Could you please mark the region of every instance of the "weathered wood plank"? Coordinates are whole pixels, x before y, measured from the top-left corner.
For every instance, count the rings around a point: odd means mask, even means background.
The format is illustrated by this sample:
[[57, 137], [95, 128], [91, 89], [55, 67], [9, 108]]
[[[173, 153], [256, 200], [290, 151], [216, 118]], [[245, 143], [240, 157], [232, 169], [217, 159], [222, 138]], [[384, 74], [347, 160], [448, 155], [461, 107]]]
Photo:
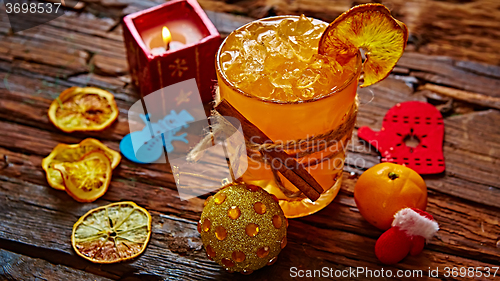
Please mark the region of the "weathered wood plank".
[[[90, 14], [80, 14], [69, 13], [46, 24], [21, 32], [15, 36], [2, 35], [2, 48], [1, 52], [6, 59], [16, 60], [16, 68], [44, 75], [60, 78], [73, 77], [69, 80], [75, 83], [88, 84], [94, 82], [97, 86], [114, 89], [122, 88], [127, 84], [117, 79], [107, 79], [102, 76], [121, 76], [128, 72], [123, 41], [120, 28], [116, 30], [111, 30], [117, 25], [116, 21], [108, 18], [97, 18]], [[0, 22], [7, 22], [7, 18], [3, 12], [0, 16]], [[113, 86], [101, 83], [106, 82]]]
[[[431, 56], [410, 52], [406, 52], [399, 61], [398, 66], [404, 67], [410, 69], [410, 75], [432, 83], [449, 86], [468, 91], [481, 93], [489, 96], [500, 97], [500, 80], [491, 77], [478, 74], [476, 71], [456, 66], [457, 61], [451, 58], [442, 56]], [[500, 69], [492, 66], [495, 70]]]
[[[488, 0], [450, 1], [428, 0], [423, 1], [385, 0], [380, 2], [386, 5], [398, 19], [406, 23], [410, 31], [410, 38], [408, 50], [414, 50], [425, 55], [444, 55], [456, 58], [488, 63], [495, 65], [500, 64], [500, 55], [497, 51], [500, 47], [499, 22], [500, 24], [499, 2]], [[276, 0], [260, 0], [256, 1], [244, 0], [240, 1], [200, 0], [200, 5], [207, 10], [222, 13], [231, 13], [258, 18], [276, 15], [298, 15], [303, 14], [330, 22], [343, 12], [356, 4], [372, 2], [368, 1], [338, 0], [331, 2], [323, 0], [298, 0], [294, 1]], [[163, 2], [155, 0], [83, 0], [89, 7], [85, 10], [104, 15], [117, 17], [157, 5]]]
[[113, 280], [106, 278], [68, 267], [60, 265], [55, 265], [41, 259], [31, 258], [27, 256], [17, 254], [6, 250], [0, 249], [0, 278], [7, 280], [23, 280], [27, 281], [36, 280], [51, 280], [55, 281], [80, 280], [82, 281]]
[[[114, 172], [114, 180], [104, 198], [110, 201], [133, 200], [143, 205], [149, 206], [153, 209], [168, 213], [172, 213], [193, 219], [197, 218], [202, 206], [203, 199], [195, 199], [188, 201], [180, 201], [178, 193], [168, 164], [147, 165], [154, 169], [145, 169], [123, 158], [121, 165]], [[2, 143], [1, 147], [8, 147], [8, 149], [20, 152], [12, 154], [5, 151], [7, 158], [1, 158], [4, 167], [0, 173], [16, 177], [26, 178], [28, 182], [47, 185], [45, 181], [45, 175], [41, 167], [41, 160], [48, 155], [59, 141], [65, 140], [69, 143], [77, 143], [81, 140], [60, 136], [53, 136], [38, 130], [33, 131], [28, 126], [19, 135], [6, 134], [0, 141]], [[104, 141], [113, 149], [117, 149], [118, 144]], [[14, 127], [2, 124], [2, 128], [12, 131]], [[69, 198], [63, 191], [56, 196]], [[34, 149], [34, 141], [39, 143], [38, 149]], [[23, 140], [22, 135], [33, 136]], [[24, 154], [32, 156], [27, 158]]]
[[[66, 15], [43, 26], [14, 35], [9, 34], [5, 13], [0, 12], [0, 102], [0, 218], [0, 236], [4, 245], [24, 245], [15, 251], [35, 253], [32, 256], [113, 278], [198, 280], [209, 279], [232, 280], [236, 278], [266, 280], [287, 280], [291, 266], [307, 269], [320, 269], [324, 266], [341, 269], [351, 266], [365, 266], [372, 269], [381, 268], [372, 251], [376, 238], [382, 233], [363, 220], [355, 206], [352, 193], [356, 178], [345, 172], [342, 191], [333, 203], [315, 215], [291, 221], [288, 244], [276, 265], [256, 272], [250, 276], [230, 275], [205, 257], [195, 225], [201, 211], [203, 199], [180, 201], [168, 165], [137, 165], [124, 159], [115, 171], [110, 189], [102, 199], [90, 204], [75, 203], [66, 193], [48, 188], [40, 162], [58, 142], [75, 143], [89, 136], [97, 137], [113, 149], [118, 149], [118, 142], [128, 131], [126, 111], [139, 97], [129, 84], [120, 27], [116, 26], [122, 13], [156, 5], [162, 1], [85, 0], [86, 6], [83, 13]], [[429, 190], [429, 211], [441, 223], [441, 230], [420, 256], [409, 258], [391, 269], [425, 269], [438, 266], [498, 266], [500, 225], [498, 219], [500, 196], [500, 149], [499, 112], [494, 109], [445, 118], [446, 129], [444, 145], [448, 171], [442, 175], [425, 177]], [[380, 128], [384, 112], [397, 103], [409, 100], [426, 100], [424, 95], [414, 93], [415, 87], [422, 81], [498, 97], [500, 68], [458, 60], [406, 53], [392, 77], [378, 85], [359, 91], [361, 102], [358, 126], [370, 125], [375, 130]], [[145, 253], [133, 262], [114, 265], [98, 266], [84, 261], [71, 250], [69, 239], [72, 224], [90, 208], [121, 200], [133, 200], [153, 213], [153, 238]], [[496, 21], [478, 21], [484, 10], [496, 7], [492, 3], [479, 7], [479, 0], [445, 6], [430, 0], [419, 3], [406, 3], [392, 0], [390, 8], [408, 24], [413, 35], [409, 47], [419, 52], [440, 54], [447, 49], [452, 56], [494, 62], [499, 54], [476, 56], [498, 43], [494, 40], [479, 40], [454, 33], [444, 36], [439, 32], [449, 31], [451, 24], [460, 23], [453, 28], [467, 27], [466, 34], [478, 31], [477, 26], [485, 27], [483, 37], [497, 36]], [[51, 101], [64, 89], [74, 85], [92, 85], [108, 89], [115, 93], [120, 111], [120, 119], [107, 132], [92, 134], [63, 134], [48, 122], [46, 111]], [[247, 2], [200, 0], [202, 6], [215, 11], [229, 11], [257, 16], [290, 11], [325, 19], [333, 18], [353, 3], [348, 0], [325, 6], [323, 1], [302, 0], [286, 3], [280, 0]], [[379, 161], [378, 154], [355, 138], [345, 170], [359, 174]], [[420, 14], [414, 14], [411, 8], [416, 7], [434, 15], [441, 12], [428, 10], [439, 7], [447, 13], [456, 9], [461, 14], [471, 15], [470, 20], [439, 19], [431, 24], [435, 30], [422, 29], [428, 22], [419, 23]], [[252, 18], [207, 12], [223, 36]], [[473, 48], [450, 48], [452, 43], [478, 42]], [[113, 19], [92, 17], [88, 12], [111, 15]], [[429, 34], [437, 34], [445, 39], [427, 38]], [[35, 230], [25, 225], [40, 225]], [[52, 253], [58, 253], [58, 261], [54, 260]]]
[[482, 75], [495, 78], [500, 78], [500, 68], [497, 66], [489, 64], [483, 63], [479, 63], [468, 61], [456, 61], [455, 66], [462, 69], [481, 75]]
[[500, 15], [497, 11], [500, 3], [496, 1], [483, 0], [474, 0], [470, 1], [423, 1], [419, 3], [402, 1], [395, 3], [393, 11], [402, 15], [400, 19], [407, 23], [410, 30], [415, 36], [415, 46], [419, 53], [434, 55], [444, 55], [462, 59], [477, 61], [498, 65], [500, 57], [493, 51], [500, 46], [499, 34], [498, 30]]
[[[59, 193], [45, 186], [36, 185], [0, 176], [2, 182], [0, 192], [2, 200], [0, 218], [4, 222], [0, 227], [0, 238], [58, 251], [68, 255], [68, 259], [81, 259], [72, 252], [69, 240], [72, 225], [78, 217], [90, 209], [103, 204], [107, 201], [101, 200], [87, 204], [80, 204], [61, 196], [53, 197], [54, 193]], [[153, 235], [149, 246], [143, 255], [130, 263], [126, 263], [127, 267], [116, 265], [100, 266], [101, 270], [120, 275], [128, 268], [139, 274], [152, 274], [176, 279], [195, 280], [206, 278], [215, 278], [230, 279], [233, 275], [226, 275], [222, 270], [206, 260], [200, 245], [200, 239], [194, 222], [163, 215], [152, 211], [153, 219]], [[280, 277], [286, 274], [289, 267], [299, 264], [310, 264], [311, 260], [322, 261], [323, 266], [332, 267], [336, 264], [351, 266], [356, 259], [356, 266], [366, 266], [370, 268], [380, 268], [372, 250], [376, 236], [371, 238], [348, 232], [336, 228], [337, 222], [330, 225], [331, 219], [323, 220], [319, 223], [313, 220], [326, 216], [342, 219], [344, 214], [338, 214], [335, 210], [343, 209], [336, 202], [317, 215], [298, 220], [291, 220], [288, 237], [289, 246], [283, 254], [285, 265], [271, 268]], [[493, 266], [485, 260], [499, 261], [486, 254], [477, 261], [456, 256], [451, 253], [440, 253], [446, 247], [440, 248], [442, 242], [433, 242], [421, 256], [409, 258], [394, 268], [407, 269], [416, 269], [457, 264], [468, 266]], [[474, 213], [484, 218], [483, 227], [485, 231], [498, 231], [498, 221], [493, 217], [484, 217], [483, 209]], [[455, 230], [447, 231], [447, 224], [457, 223], [451, 219], [442, 220], [444, 238], [449, 233], [456, 236], [450, 240], [454, 243], [459, 242], [464, 231], [454, 234]], [[365, 225], [357, 212], [351, 212], [358, 218], [354, 220], [345, 219], [353, 223]], [[266, 276], [266, 270], [256, 272], [252, 277]], [[37, 225], [36, 231], [26, 230], [25, 225]], [[353, 200], [342, 196], [336, 200], [346, 201]], [[370, 228], [356, 227], [358, 231]], [[468, 221], [465, 217], [460, 221]], [[182, 252], [182, 257], [177, 256]], [[312, 269], [318, 269], [317, 265]]]
[[233, 15], [224, 13], [209, 11], [211, 10], [205, 10], [206, 14], [215, 26], [221, 35], [224, 37], [230, 34], [234, 30], [254, 20], [253, 18], [246, 17]]
[[[103, 199], [112, 201], [133, 200], [149, 208], [187, 218], [196, 220], [201, 212], [202, 200], [196, 199], [181, 202], [177, 197], [175, 186], [173, 186], [170, 172], [158, 172], [154, 170], [150, 170], [148, 166], [138, 167], [125, 160], [115, 171], [113, 181], [110, 189]], [[487, 208], [458, 203], [460, 200], [440, 196], [434, 200], [431, 193], [430, 202], [438, 206], [441, 201], [450, 201], [447, 207], [452, 214], [466, 214], [475, 213], [475, 218], [468, 217], [465, 221], [456, 215], [449, 217], [443, 216], [436, 219], [446, 218], [446, 223], [441, 223], [441, 229], [447, 232], [460, 234], [444, 235], [438, 239], [449, 241], [459, 241], [458, 244], [436, 244], [451, 253], [459, 253], [466, 256], [470, 254], [481, 256], [480, 260], [495, 260], [495, 256], [500, 254], [500, 250], [496, 248], [496, 234], [500, 229], [499, 221], [492, 217], [497, 212], [488, 210]], [[341, 194], [335, 203], [324, 211], [312, 216], [312, 221], [322, 224], [332, 216], [336, 218], [333, 225], [328, 224], [328, 227], [336, 228], [376, 238], [380, 233], [368, 225], [357, 212], [352, 198]], [[0, 148], [0, 157], [6, 154], [8, 163], [0, 172], [0, 173], [10, 178], [25, 179], [29, 182], [39, 185], [47, 186], [44, 173], [40, 168], [41, 157], [34, 155], [27, 156]], [[47, 188], [49, 193], [45, 195], [44, 204], [49, 204], [51, 201], [50, 197], [55, 195], [59, 198], [66, 198], [71, 202], [71, 198], [61, 191], [57, 191]], [[355, 180], [345, 177], [344, 182], [344, 188], [351, 196]], [[458, 231], [465, 228], [474, 229], [474, 233], [479, 233], [479, 237]], [[440, 213], [442, 208], [428, 208], [432, 214]], [[467, 244], [474, 240], [479, 244], [488, 246], [478, 247]], [[22, 196], [23, 191], [19, 191], [18, 196]], [[309, 216], [304, 220], [309, 221]], [[142, 191], [137, 193], [138, 188]], [[478, 222], [482, 224], [481, 229]], [[491, 215], [488, 219], [487, 214]]]
[[[9, 90], [5, 89], [5, 85], [0, 84], [0, 95], [2, 98], [0, 101], [0, 117], [9, 120], [43, 129], [47, 132], [60, 132], [49, 120], [47, 114], [48, 109], [52, 100], [56, 98], [62, 90], [66, 88], [61, 85], [50, 84], [45, 87], [43, 81], [31, 79], [21, 78], [26, 82], [21, 82], [17, 79], [23, 77], [18, 75], [8, 75], [8, 80]], [[74, 138], [83, 138], [91, 136], [106, 139], [121, 140], [130, 130], [127, 121], [128, 108], [132, 105], [129, 103], [123, 103], [117, 99], [117, 103], [121, 109], [118, 122], [113, 123], [109, 129], [103, 132], [85, 133], [70, 134]], [[6, 74], [0, 72], [0, 77], [5, 78]]]
[[[36, 247], [59, 251], [65, 253], [69, 259], [80, 259], [83, 264], [91, 265], [73, 253], [70, 240], [72, 225], [77, 219], [87, 211], [98, 206], [104, 205], [107, 201], [100, 200], [94, 203], [86, 204], [80, 204], [62, 196], [54, 197], [49, 194], [54, 192], [46, 189], [47, 187], [24, 183], [20, 181], [2, 182], [1, 186], [2, 200], [0, 216], [2, 222], [0, 238], [31, 245]], [[102, 270], [121, 276], [127, 273], [133, 268], [136, 273], [154, 274], [150, 271], [162, 271], [167, 268], [171, 269], [161, 273], [160, 276], [171, 277], [181, 280], [183, 275], [190, 276], [185, 280], [202, 280], [204, 275], [208, 277], [219, 271], [216, 267], [210, 266], [210, 271], [205, 264], [209, 263], [200, 249], [200, 239], [197, 233], [195, 222], [190, 222], [152, 212], [153, 218], [153, 236], [147, 249], [142, 257], [122, 266], [118, 265], [100, 266]], [[186, 256], [181, 258], [175, 251], [179, 252], [181, 245]], [[25, 227], [26, 225], [37, 226], [34, 230]], [[13, 189], [19, 189], [18, 196], [14, 195]], [[177, 243], [176, 248], [171, 250], [171, 243]], [[191, 255], [191, 260], [185, 257]], [[149, 258], [143, 259], [144, 255]]]
[[[445, 119], [445, 160], [447, 164], [447, 170], [444, 176], [429, 178], [429, 187], [441, 192], [469, 200], [494, 206], [500, 206], [499, 173], [498, 166], [494, 164], [500, 160], [498, 138], [500, 134], [499, 128], [488, 124], [495, 124], [500, 121], [500, 115], [494, 111], [465, 116], [463, 124], [455, 124], [456, 117]], [[126, 114], [121, 114], [119, 120], [105, 132], [85, 134], [61, 134], [48, 120], [46, 113], [50, 100], [50, 95], [43, 91], [38, 97], [23, 92], [40, 86], [36, 80], [27, 80], [21, 76], [11, 75], [9, 82], [11, 91], [1, 89], [4, 85], [0, 85], [0, 94], [3, 98], [0, 102], [0, 117], [10, 121], [37, 127], [52, 132], [42, 131], [29, 127], [19, 127], [5, 122], [7, 136], [16, 141], [11, 144], [13, 148], [26, 150], [31, 143], [29, 135], [44, 136], [45, 139], [54, 139], [56, 133], [58, 142], [76, 143], [85, 137], [92, 136], [107, 140], [118, 141], [129, 132]], [[384, 112], [397, 103], [412, 99], [412, 89], [403, 82], [390, 78], [371, 89], [360, 90], [360, 98], [362, 102], [359, 113], [358, 126], [367, 125], [378, 131], [381, 127]], [[356, 161], [365, 163], [358, 168], [362, 170], [370, 167], [377, 162], [373, 155], [366, 162], [362, 155], [358, 156], [350, 155], [347, 164], [357, 166]], [[125, 110], [131, 103], [127, 101], [119, 101], [119, 106]], [[46, 149], [34, 148], [32, 152], [42, 151], [51, 152]], [[355, 159], [362, 157], [363, 161]], [[27, 132], [18, 132], [22, 129]]]

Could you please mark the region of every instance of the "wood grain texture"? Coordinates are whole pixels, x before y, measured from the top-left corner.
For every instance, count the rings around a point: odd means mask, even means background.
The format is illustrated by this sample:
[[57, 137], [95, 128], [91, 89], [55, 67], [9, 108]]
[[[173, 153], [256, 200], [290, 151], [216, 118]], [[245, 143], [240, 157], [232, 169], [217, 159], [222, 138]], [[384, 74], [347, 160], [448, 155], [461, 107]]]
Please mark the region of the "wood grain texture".
[[36, 259], [14, 253], [6, 250], [0, 249], [0, 276], [6, 280], [20, 280], [29, 281], [42, 280], [65, 281], [70, 280], [93, 281], [109, 281], [113, 279], [106, 278], [89, 273], [64, 266], [51, 264], [44, 260], [40, 259]]
[[[443, 96], [433, 88], [422, 90], [420, 86], [426, 84], [475, 93], [496, 99], [500, 97], [500, 70], [497, 49], [497, 13], [485, 14], [498, 6], [492, 1], [384, 1], [395, 14], [409, 25], [412, 36], [409, 48], [389, 78], [379, 84], [358, 91], [361, 103], [356, 128], [367, 126], [379, 131], [386, 111], [397, 103], [412, 100], [428, 101], [439, 107], [445, 118], [444, 154], [447, 170], [443, 174], [424, 177], [429, 189], [428, 210], [440, 224], [441, 229], [421, 255], [407, 258], [393, 267], [382, 266], [376, 259], [372, 248], [381, 232], [365, 222], [357, 210], [353, 197], [354, 186], [358, 175], [380, 161], [377, 152], [354, 136], [350, 146], [341, 191], [333, 203], [318, 213], [304, 218], [290, 220], [288, 243], [275, 265], [260, 270], [249, 276], [229, 274], [216, 264], [206, 258], [196, 227], [203, 205], [203, 198], [180, 201], [168, 164], [138, 165], [124, 159], [114, 171], [110, 189], [99, 201], [83, 204], [73, 201], [65, 192], [52, 189], [47, 184], [41, 162], [58, 143], [77, 143], [88, 137], [97, 138], [113, 149], [118, 150], [120, 141], [129, 131], [127, 116], [129, 107], [139, 99], [139, 94], [130, 84], [121, 33], [120, 18], [125, 13], [150, 7], [164, 1], [84, 0], [85, 5], [76, 13], [70, 13], [47, 24], [18, 34], [11, 34], [4, 12], [0, 11], [0, 246], [0, 258], [5, 252], [14, 265], [0, 272], [0, 280], [8, 279], [10, 274], [18, 279], [83, 280], [92, 276], [120, 280], [289, 280], [291, 266], [301, 269], [320, 269], [324, 266], [342, 270], [351, 267], [424, 270], [423, 280], [430, 279], [426, 271], [428, 267], [440, 267], [442, 277], [444, 266], [499, 266], [500, 246], [500, 110], [482, 99], [459, 101], [453, 97]], [[92, 208], [123, 200], [131, 200], [153, 213], [153, 235], [146, 251], [134, 261], [112, 265], [96, 265], [82, 259], [75, 254], [70, 245], [71, 228], [78, 218]], [[67, 134], [58, 130], [49, 122], [46, 113], [51, 102], [64, 89], [73, 86], [97, 86], [111, 91], [115, 96], [120, 112], [119, 120], [104, 132]], [[284, 2], [280, 0], [252, 1], [230, 1], [200, 0], [202, 7], [213, 10], [207, 13], [223, 36], [257, 16], [287, 13], [305, 14], [330, 21], [354, 3], [347, 0], [326, 3], [319, 0], [303, 0]], [[477, 33], [482, 37], [476, 41], [471, 35]], [[371, 280], [363, 275], [355, 280]]]
[[[410, 32], [410, 37], [408, 49], [427, 55], [442, 55], [464, 60], [482, 62], [494, 65], [500, 65], [500, 55], [497, 51], [500, 47], [500, 2], [492, 0], [389, 0], [376, 1], [364, 0], [297, 0], [293, 1], [275, 0], [199, 0], [200, 5], [205, 9], [210, 11], [257, 18], [279, 15], [298, 15], [303, 14], [329, 22], [333, 21], [336, 17], [356, 4], [378, 2], [387, 6], [396, 18], [406, 23]], [[103, 15], [116, 17], [157, 5], [164, 2], [157, 0], [81, 0], [89, 6], [86, 10], [96, 11]], [[222, 30], [223, 34], [227, 34], [227, 30]], [[232, 22], [239, 23], [238, 19]]]
[[[319, 269], [318, 264], [333, 267], [338, 264], [348, 267], [354, 264], [371, 268], [381, 268], [371, 250], [380, 232], [370, 227], [353, 207], [352, 197], [341, 194], [333, 204], [317, 214], [303, 219], [291, 221], [288, 235], [289, 245], [280, 257], [279, 266], [267, 268], [251, 276], [257, 278], [269, 274], [286, 275], [290, 267], [299, 264], [310, 264], [313, 269]], [[71, 225], [88, 210], [105, 204], [107, 200], [99, 200], [93, 203], [85, 204], [75, 203], [63, 192], [54, 190], [49, 187], [27, 183], [19, 179], [0, 176], [1, 186], [1, 205], [0, 219], [3, 223], [0, 227], [0, 238], [62, 253], [68, 256], [68, 262], [78, 260], [78, 264], [95, 267], [75, 255], [70, 245]], [[230, 279], [232, 275], [226, 273], [216, 265], [205, 258], [195, 222], [163, 214], [151, 210], [153, 218], [153, 235], [147, 250], [137, 259], [129, 263], [99, 266], [100, 270], [110, 274], [121, 276], [131, 270], [136, 273], [183, 280], [199, 280], [205, 278]], [[494, 266], [497, 261], [498, 250], [494, 250], [494, 236], [500, 229], [495, 213], [480, 207], [473, 212], [466, 205], [456, 201], [446, 203], [436, 200], [437, 204], [444, 204], [448, 209], [441, 207], [430, 210], [441, 224], [441, 231], [422, 256], [409, 258], [393, 269], [421, 269], [427, 266], [434, 267], [459, 263], [468, 266]], [[36, 226], [35, 230], [27, 229], [25, 225]], [[466, 245], [474, 245], [480, 241], [482, 247]], [[475, 258], [463, 258], [463, 255]], [[468, 214], [461, 218], [461, 213]], [[457, 248], [454, 244], [462, 245]]]

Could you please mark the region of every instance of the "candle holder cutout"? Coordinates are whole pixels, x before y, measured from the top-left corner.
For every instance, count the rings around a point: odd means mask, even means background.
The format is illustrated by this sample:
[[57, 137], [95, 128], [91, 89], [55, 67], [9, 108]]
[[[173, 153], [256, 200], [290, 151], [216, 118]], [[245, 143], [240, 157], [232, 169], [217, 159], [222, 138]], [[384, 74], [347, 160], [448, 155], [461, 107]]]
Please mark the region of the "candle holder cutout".
[[366, 141], [377, 149], [380, 153], [382, 157], [381, 162], [389, 162], [407, 166], [411, 168], [420, 174], [435, 174], [444, 172], [445, 168], [445, 163], [442, 149], [444, 134], [444, 124], [442, 115], [434, 106], [428, 103], [416, 101], [399, 103], [388, 111], [383, 119], [382, 128], [378, 133], [366, 126], [359, 128], [358, 133], [358, 137]]

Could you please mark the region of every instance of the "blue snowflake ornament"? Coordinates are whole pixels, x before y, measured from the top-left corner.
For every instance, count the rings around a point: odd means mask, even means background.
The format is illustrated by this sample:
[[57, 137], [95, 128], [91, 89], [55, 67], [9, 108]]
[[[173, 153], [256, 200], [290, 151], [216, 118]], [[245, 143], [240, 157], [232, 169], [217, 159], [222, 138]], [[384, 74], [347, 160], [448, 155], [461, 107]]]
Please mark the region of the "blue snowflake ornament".
[[189, 122], [193, 122], [195, 119], [188, 111], [183, 110], [177, 114], [175, 110], [171, 110], [170, 114], [161, 119], [157, 122], [151, 123], [148, 115], [141, 114], [140, 116], [146, 126], [140, 131], [133, 132], [123, 138], [120, 144], [120, 149], [123, 155], [128, 159], [137, 163], [152, 163], [157, 161], [163, 154], [163, 145], [168, 153], [174, 151], [173, 141], [181, 141], [188, 144], [190, 142], [186, 139], [187, 133], [176, 135], [181, 129], [189, 127]]

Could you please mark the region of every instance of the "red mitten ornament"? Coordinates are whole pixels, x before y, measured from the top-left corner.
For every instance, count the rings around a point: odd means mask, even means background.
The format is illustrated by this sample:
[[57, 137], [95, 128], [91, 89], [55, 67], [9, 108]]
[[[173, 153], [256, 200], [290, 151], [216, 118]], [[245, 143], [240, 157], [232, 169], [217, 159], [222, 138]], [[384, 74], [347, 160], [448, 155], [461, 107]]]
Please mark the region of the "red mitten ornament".
[[[432, 105], [428, 103], [416, 101], [399, 103], [388, 111], [383, 119], [382, 128], [379, 132], [375, 132], [367, 126], [358, 129], [358, 137], [366, 141], [375, 147], [380, 153], [382, 157], [381, 162], [389, 162], [407, 166], [411, 168], [420, 174], [434, 174], [443, 172], [445, 169], [445, 164], [442, 150], [444, 131], [444, 125], [442, 116], [438, 110]], [[410, 147], [405, 144], [405, 138], [411, 137], [420, 141], [416, 147]]]
[[438, 223], [434, 220], [432, 216], [426, 212], [415, 208], [404, 208], [396, 213], [391, 228], [381, 235], [377, 241], [375, 247], [375, 254], [380, 261], [385, 264], [395, 264], [401, 261], [409, 254], [416, 255], [422, 252], [426, 241], [430, 240], [439, 229]]

